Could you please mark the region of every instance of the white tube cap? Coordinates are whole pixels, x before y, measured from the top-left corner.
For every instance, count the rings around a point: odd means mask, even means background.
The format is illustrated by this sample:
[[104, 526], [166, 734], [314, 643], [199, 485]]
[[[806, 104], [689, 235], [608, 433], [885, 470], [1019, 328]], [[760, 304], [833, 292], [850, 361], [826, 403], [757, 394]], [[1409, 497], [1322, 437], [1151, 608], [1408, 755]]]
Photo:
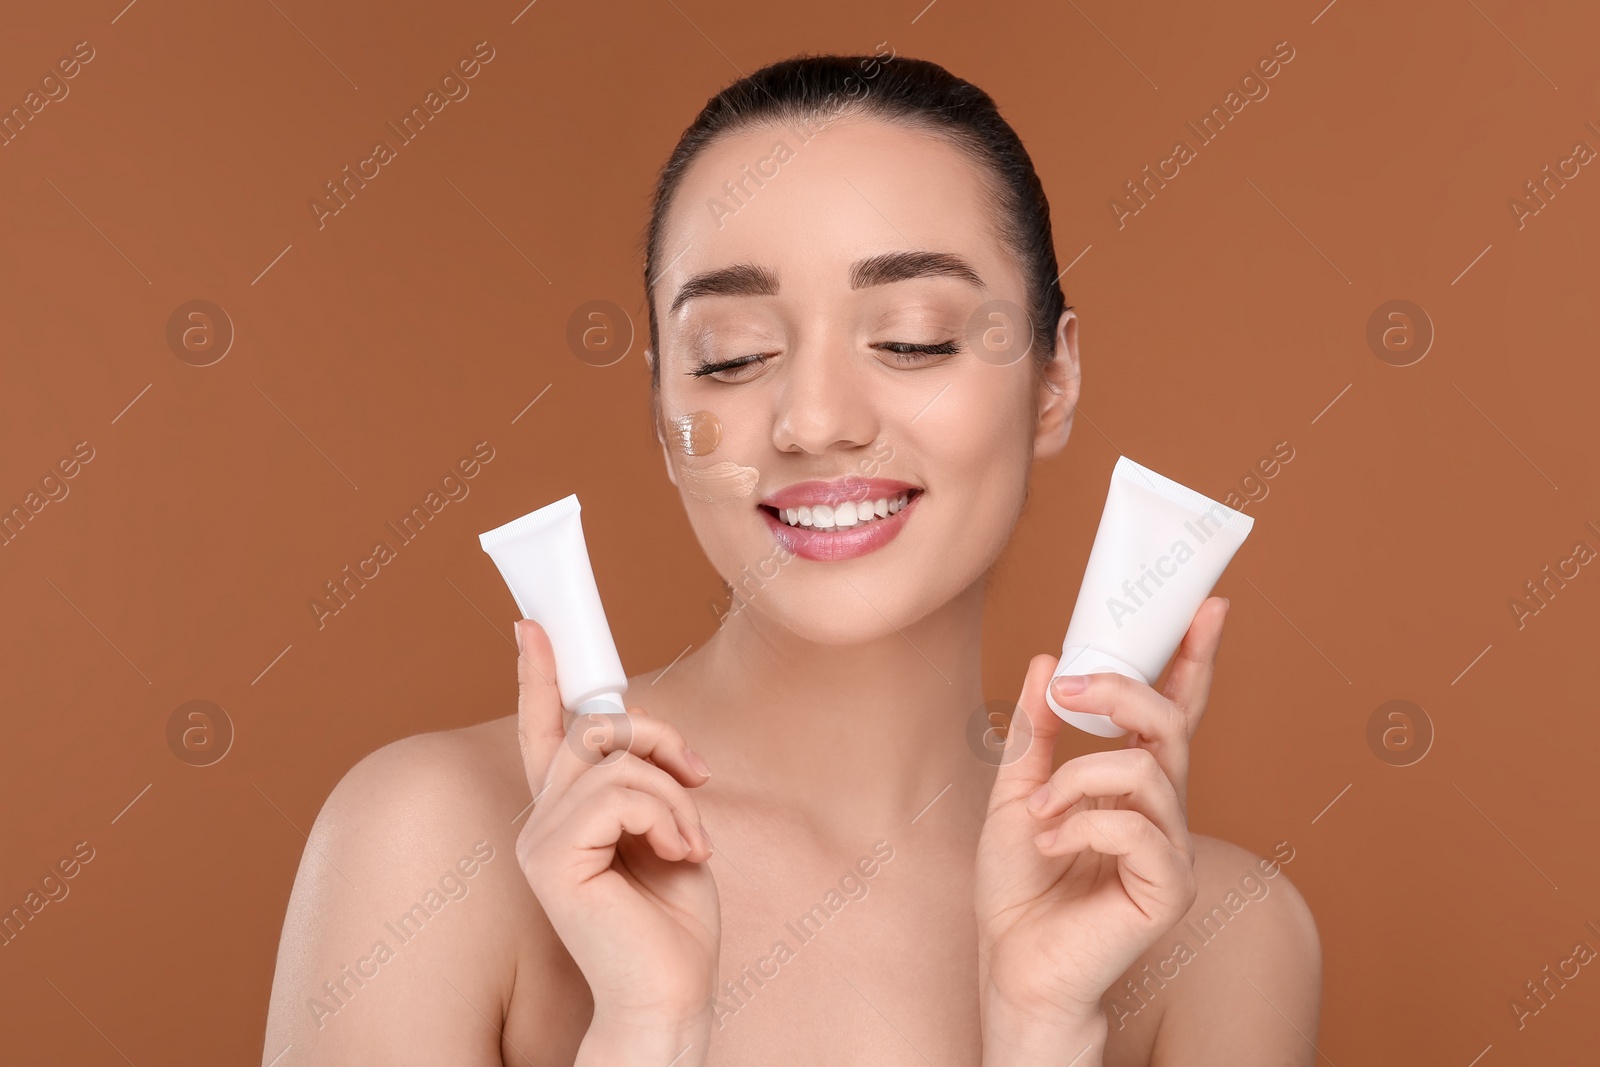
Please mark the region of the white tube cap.
[[[1149, 684], [1148, 679], [1133, 666], [1118, 658], [1088, 646], [1071, 645], [1064, 647], [1061, 658], [1051, 680], [1064, 675], [1080, 675], [1100, 673], [1118, 673], [1138, 681], [1142, 684]], [[1106, 715], [1065, 709], [1057, 703], [1049, 686], [1046, 687], [1046, 700], [1051, 709], [1065, 722], [1085, 732], [1098, 736], [1112, 738], [1126, 735], [1128, 731], [1117, 725]]]
[[621, 694], [613, 690], [604, 690], [582, 699], [574, 713], [584, 715], [626, 714], [626, 708]]

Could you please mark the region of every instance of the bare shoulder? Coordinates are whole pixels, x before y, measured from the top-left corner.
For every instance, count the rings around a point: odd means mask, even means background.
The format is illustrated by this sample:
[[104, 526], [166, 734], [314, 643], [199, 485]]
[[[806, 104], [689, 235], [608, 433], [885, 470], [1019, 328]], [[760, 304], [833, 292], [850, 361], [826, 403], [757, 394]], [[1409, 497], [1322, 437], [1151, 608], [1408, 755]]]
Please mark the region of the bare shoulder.
[[1281, 977], [1320, 975], [1320, 940], [1311, 909], [1287, 872], [1297, 853], [1291, 841], [1278, 841], [1267, 855], [1261, 857], [1228, 841], [1194, 834], [1198, 895], [1187, 919], [1193, 924], [1198, 939], [1203, 933], [1219, 944], [1222, 928], [1238, 933], [1238, 946], [1227, 958], [1241, 968], [1264, 968]]
[[311, 829], [300, 872], [329, 887], [351, 887], [343, 863], [363, 871], [373, 886], [429, 875], [442, 863], [448, 866], [483, 840], [491, 850], [515, 839], [513, 821], [530, 797], [520, 766], [513, 717], [462, 728], [414, 735], [385, 745], [359, 761], [334, 787]]
[[537, 919], [536, 903], [515, 861], [516, 818], [528, 799], [512, 717], [465, 728], [417, 735], [386, 745], [358, 762], [331, 791], [308, 837], [286, 913], [273, 984], [263, 1063], [292, 1044], [299, 1064], [350, 1062], [372, 1056], [389, 1063], [500, 1064], [500, 1037], [482, 1019], [500, 1019], [515, 980], [518, 943]]
[[[343, 832], [350, 826], [370, 827], [373, 820], [389, 821], [398, 836], [397, 844], [428, 839], [427, 831], [452, 821], [474, 822], [490, 816], [497, 806], [527, 791], [518, 758], [514, 716], [462, 728], [418, 734], [389, 743], [360, 760], [335, 786], [319, 815], [316, 826], [331, 841], [351, 836]], [[500, 820], [509, 825], [517, 811], [506, 812]], [[411, 825], [401, 814], [420, 820], [421, 825]]]
[[[1165, 998], [1149, 1063], [1198, 1065], [1311, 1064], [1315, 1061], [1321, 987], [1321, 944], [1312, 911], [1287, 873], [1297, 854], [1292, 842], [1280, 841], [1263, 857], [1218, 838], [1195, 835], [1197, 899], [1187, 915], [1145, 961], [1136, 986], [1147, 996]], [[1133, 1011], [1139, 1009], [1136, 996], [1128, 1004]]]

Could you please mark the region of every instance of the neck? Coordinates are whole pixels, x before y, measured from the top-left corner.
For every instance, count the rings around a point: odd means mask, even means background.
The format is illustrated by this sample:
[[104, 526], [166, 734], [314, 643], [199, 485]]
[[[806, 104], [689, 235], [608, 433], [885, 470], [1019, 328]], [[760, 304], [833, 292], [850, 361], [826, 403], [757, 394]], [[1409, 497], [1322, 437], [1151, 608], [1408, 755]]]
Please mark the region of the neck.
[[690, 699], [678, 702], [686, 736], [707, 758], [725, 788], [758, 793], [761, 800], [847, 834], [854, 829], [906, 825], [949, 786], [954, 787], [937, 802], [951, 807], [992, 784], [994, 769], [968, 746], [968, 723], [986, 701], [981, 682], [981, 629], [984, 587], [981, 579], [947, 604], [912, 625], [862, 644], [828, 645], [811, 642], [778, 625], [749, 605], [727, 617], [716, 635], [677, 664], [673, 688]]

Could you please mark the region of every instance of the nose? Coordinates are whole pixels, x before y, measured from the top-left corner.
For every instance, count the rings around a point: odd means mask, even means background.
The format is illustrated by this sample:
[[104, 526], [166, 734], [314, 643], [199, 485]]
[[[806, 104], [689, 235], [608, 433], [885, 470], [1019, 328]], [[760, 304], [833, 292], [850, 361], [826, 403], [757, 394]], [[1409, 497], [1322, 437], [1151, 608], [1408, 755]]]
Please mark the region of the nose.
[[880, 424], [870, 383], [864, 380], [868, 370], [842, 342], [796, 347], [790, 354], [776, 399], [772, 435], [773, 445], [780, 451], [822, 454], [832, 449], [847, 449], [865, 446], [876, 439]]

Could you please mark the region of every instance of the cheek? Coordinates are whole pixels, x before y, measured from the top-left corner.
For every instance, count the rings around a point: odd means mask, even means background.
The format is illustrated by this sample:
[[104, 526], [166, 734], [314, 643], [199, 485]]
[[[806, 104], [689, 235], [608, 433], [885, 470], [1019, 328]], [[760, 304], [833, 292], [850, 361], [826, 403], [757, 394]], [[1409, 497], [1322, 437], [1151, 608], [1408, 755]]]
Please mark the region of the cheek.
[[928, 468], [922, 473], [935, 489], [941, 481], [950, 483], [943, 488], [967, 495], [988, 496], [1022, 492], [1033, 446], [1034, 412], [1016, 384], [994, 368], [979, 368], [979, 372], [953, 381], [941, 398], [902, 424], [903, 437], [913, 444]]
[[679, 484], [682, 491], [689, 497], [712, 504], [734, 503], [754, 504], [760, 477], [759, 469], [723, 459], [708, 464], [687, 459], [679, 469]]
[[724, 448], [725, 431], [720, 417], [710, 410], [697, 410], [668, 419], [667, 441], [680, 490], [687, 499], [715, 505], [728, 503], [753, 504], [760, 478], [760, 470], [733, 458], [748, 451], [734, 446], [732, 441]]
[[726, 581], [739, 573], [741, 567], [755, 559], [769, 537], [757, 512], [762, 473], [755, 464], [764, 453], [766, 428], [740, 416], [739, 411], [722, 404], [717, 410], [693, 409], [684, 414], [668, 417], [665, 422], [668, 457], [676, 476], [680, 500], [691, 527], [707, 559]]
[[720, 419], [712, 412], [703, 410], [676, 417], [669, 422], [671, 430], [669, 443], [672, 448], [686, 456], [705, 456], [715, 451], [720, 443], [723, 431]]
[[930, 487], [918, 534], [907, 543], [926, 555], [915, 565], [932, 579], [928, 593], [943, 596], [979, 576], [1003, 552], [1024, 506], [1031, 469], [1034, 413], [1015, 382], [995, 381], [994, 368], [981, 368], [985, 373], [955, 380], [942, 398], [914, 420], [900, 424], [902, 447], [897, 445], [895, 459], [886, 466], [886, 473], [906, 472]]

